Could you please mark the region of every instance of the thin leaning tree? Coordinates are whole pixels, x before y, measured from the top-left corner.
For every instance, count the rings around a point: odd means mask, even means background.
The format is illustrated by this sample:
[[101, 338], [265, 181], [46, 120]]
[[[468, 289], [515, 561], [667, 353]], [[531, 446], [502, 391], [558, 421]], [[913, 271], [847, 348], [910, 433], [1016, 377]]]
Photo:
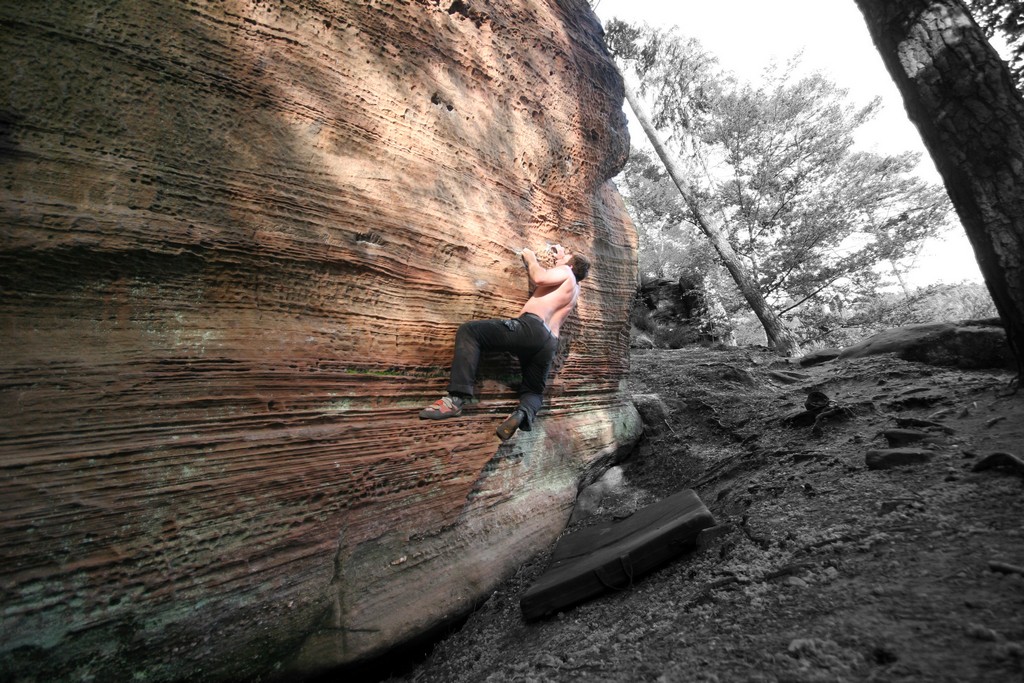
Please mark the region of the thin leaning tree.
[[626, 85], [626, 98], [670, 177], [688, 206], [694, 221], [713, 246], [721, 261], [732, 277], [741, 293], [764, 328], [770, 346], [780, 355], [793, 356], [799, 353], [799, 345], [795, 337], [789, 332], [781, 318], [766, 301], [757, 284], [729, 242], [723, 229], [706, 213], [697, 197], [697, 191], [689, 181], [679, 162], [670, 150], [651, 120], [635, 92], [627, 80]]
[[903, 97], [910, 120], [916, 125], [944, 183], [971, 243], [988, 288], [1007, 331], [1009, 344], [1017, 362], [1018, 386], [1024, 370], [1024, 100], [1015, 87], [1011, 73], [959, 0], [856, 0], [877, 49]]
[[[798, 61], [765, 70], [759, 84], [741, 83], [717, 68], [717, 61], [695, 40], [674, 33], [612, 21], [606, 29], [606, 38], [626, 75], [627, 100], [688, 209], [686, 221], [700, 228], [763, 326], [770, 345], [787, 356], [797, 349], [793, 333], [782, 324], [781, 316], [803, 305], [812, 312], [834, 301], [863, 299], [878, 287], [880, 263], [901, 264], [944, 224], [949, 202], [945, 192], [913, 175], [914, 154], [886, 155], [854, 150], [854, 132], [873, 115], [878, 103], [853, 108], [845, 91], [818, 73], [797, 77]], [[654, 101], [649, 112], [639, 96], [645, 94]], [[629, 88], [634, 74], [638, 87]]]
[[[689, 179], [682, 162], [672, 151], [648, 114], [632, 84], [629, 73], [622, 73], [627, 101], [655, 151], [691, 213], [693, 222], [707, 238], [765, 331], [768, 344], [781, 356], [796, 356], [799, 352], [799, 343], [778, 314], [767, 302], [756, 281], [729, 241], [724, 228], [704, 208], [698, 197], [698, 190]], [[618, 42], [617, 56], [625, 61], [632, 59], [650, 59], [651, 55], [637, 54], [636, 41], [638, 33], [634, 28], [621, 22], [613, 22], [608, 31], [612, 43]]]

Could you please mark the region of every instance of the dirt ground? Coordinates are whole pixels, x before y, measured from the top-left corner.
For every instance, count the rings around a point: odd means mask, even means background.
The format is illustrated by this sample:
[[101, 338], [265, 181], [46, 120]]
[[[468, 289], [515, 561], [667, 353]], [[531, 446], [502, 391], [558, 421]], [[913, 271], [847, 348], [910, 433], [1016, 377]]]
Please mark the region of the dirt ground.
[[[592, 516], [574, 522], [569, 530], [624, 515], [681, 489], [694, 488], [716, 517], [718, 539], [638, 581], [630, 590], [610, 593], [539, 622], [524, 622], [518, 599], [547, 566], [547, 554], [528, 562], [415, 668], [387, 679], [393, 683], [417, 681], [471, 682], [486, 681], [1023, 681], [1024, 670], [1024, 475], [1006, 466], [972, 470], [987, 454], [1003, 452], [1024, 456], [1024, 391], [1005, 396], [1011, 373], [941, 368], [879, 356], [803, 367], [758, 348], [634, 350], [630, 389], [637, 395], [658, 395], [668, 419], [650, 419], [646, 436], [622, 467], [622, 483], [591, 502]], [[916, 438], [914, 463], [889, 469], [868, 469], [867, 452], [890, 447], [884, 432], [896, 429], [889, 437]], [[816, 423], [801, 412], [811, 391], [826, 393], [830, 408]]]

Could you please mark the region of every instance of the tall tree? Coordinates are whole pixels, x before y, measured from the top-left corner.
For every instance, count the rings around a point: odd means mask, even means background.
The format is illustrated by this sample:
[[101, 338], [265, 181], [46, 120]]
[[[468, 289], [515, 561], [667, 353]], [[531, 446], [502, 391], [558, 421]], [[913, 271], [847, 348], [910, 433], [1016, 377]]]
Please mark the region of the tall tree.
[[[632, 63], [639, 76], [659, 69], [674, 69], [680, 78], [670, 79], [674, 96], [661, 98], [658, 117], [661, 121], [679, 121], [683, 124], [675, 129], [683, 138], [681, 147], [691, 146], [693, 120], [709, 111], [708, 102], [714, 99], [719, 82], [715, 75], [715, 61], [695, 40], [683, 41], [664, 40], [663, 34], [655, 32], [641, 42], [640, 37], [646, 31], [614, 19], [606, 29], [606, 41], [619, 59]], [[793, 356], [799, 352], [798, 342], [766, 300], [746, 267], [729, 242], [721, 225], [706, 213], [682, 159], [670, 147], [644, 106], [640, 96], [633, 87], [629, 73], [624, 73], [626, 99], [690, 212], [692, 221], [708, 239], [743, 296], [764, 328], [769, 346], [782, 356]]]
[[678, 191], [665, 174], [663, 165], [643, 148], [633, 147], [621, 173], [620, 186], [627, 207], [638, 229], [640, 272], [642, 278], [664, 278], [677, 276], [686, 267], [681, 263], [686, 257], [686, 251], [694, 246], [688, 231], [682, 231], [678, 228], [684, 224], [687, 210]]
[[721, 226], [706, 214], [693, 187], [676, 156], [670, 150], [643, 107], [642, 103], [627, 79], [625, 88], [627, 101], [651, 142], [655, 150], [692, 213], [692, 219], [710, 241], [744, 297], [764, 328], [770, 346], [780, 355], [791, 356], [798, 354], [799, 346], [796, 339], [786, 327], [780, 317], [768, 304], [755, 281], [729, 242]]
[[857, 128], [873, 116], [878, 102], [859, 108], [850, 106], [847, 91], [817, 73], [797, 78], [791, 67], [783, 71], [769, 70], [759, 83], [730, 89], [717, 99], [714, 116], [701, 135], [702, 144], [720, 153], [719, 176], [708, 178], [711, 190], [705, 199], [714, 212], [727, 217], [730, 241], [748, 264], [764, 294], [779, 303], [788, 298], [792, 309], [810, 300], [832, 299], [838, 286], [849, 288], [854, 280], [874, 282], [873, 271], [879, 263], [900, 261], [917, 253], [926, 238], [934, 235], [945, 222], [950, 204], [941, 189], [923, 182], [913, 173], [919, 159], [915, 154], [889, 155], [853, 151], [853, 136]]
[[878, 51], [902, 95], [911, 121], [915, 124], [941, 176], [970, 241], [989, 290], [1007, 330], [1009, 342], [1018, 364], [1018, 383], [1024, 370], [1024, 103], [1007, 68], [959, 0], [856, 0]]
[[770, 345], [787, 354], [797, 345], [778, 315], [788, 300], [790, 309], [812, 300], [832, 300], [838, 287], [869, 286], [878, 280], [873, 268], [880, 263], [895, 263], [919, 248], [923, 238], [938, 231], [948, 211], [948, 200], [939, 188], [931, 187], [914, 177], [915, 155], [888, 156], [852, 152], [854, 130], [873, 115], [878, 102], [859, 108], [851, 107], [845, 91], [818, 74], [796, 78], [796, 61], [783, 70], [769, 69], [758, 85], [742, 85], [716, 71], [715, 62], [696, 42], [673, 33], [612, 22], [605, 31], [614, 53], [635, 68], [640, 85], [654, 101], [649, 118], [637, 92], [627, 91], [627, 99], [690, 210], [690, 219], [707, 236], [765, 330]]
[[689, 211], [678, 190], [668, 175], [662, 162], [648, 149], [634, 146], [618, 180], [620, 191], [638, 230], [640, 273], [642, 279], [672, 279], [683, 278], [691, 282], [700, 282], [706, 279], [718, 280], [724, 273], [712, 246], [696, 226], [689, 221]]

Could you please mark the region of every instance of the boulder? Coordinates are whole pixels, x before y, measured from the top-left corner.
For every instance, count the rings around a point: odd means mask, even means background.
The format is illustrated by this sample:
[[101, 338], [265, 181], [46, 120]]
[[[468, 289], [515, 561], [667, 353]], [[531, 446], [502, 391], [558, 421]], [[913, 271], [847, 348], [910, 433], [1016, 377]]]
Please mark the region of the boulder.
[[633, 403], [639, 414], [643, 424], [645, 432], [654, 435], [661, 433], [668, 426], [669, 408], [659, 394], [633, 394], [632, 399]]
[[998, 325], [998, 321], [987, 320], [958, 323], [941, 322], [912, 325], [884, 331], [857, 344], [843, 349], [837, 358], [842, 359], [858, 358], [879, 354], [891, 353], [902, 359], [941, 366], [953, 366], [965, 369], [996, 368], [1012, 368], [1015, 363], [1007, 341], [1005, 329]]
[[700, 284], [684, 276], [676, 280], [664, 278], [644, 279], [637, 288], [636, 299], [632, 314], [634, 329], [645, 334], [643, 339], [634, 339], [634, 348], [681, 348], [686, 345], [721, 341], [734, 344], [731, 330], [718, 332], [709, 329], [707, 298]]
[[631, 348], [643, 349], [647, 349], [647, 350], [656, 348], [656, 345], [652, 338], [646, 333], [641, 331], [634, 326], [632, 326], [630, 334], [630, 344]]
[[624, 475], [624, 469], [620, 466], [615, 466], [610, 468], [596, 481], [584, 487], [579, 493], [574, 505], [570, 523], [574, 523], [592, 516], [600, 510], [605, 499], [620, 496], [625, 493], [627, 486]]
[[[44, 680], [253, 680], [316, 673], [373, 656], [466, 612], [524, 560], [551, 544], [567, 522], [581, 476], [631, 447], [643, 427], [621, 383], [628, 367], [628, 310], [636, 279], [636, 235], [610, 179], [625, 162], [628, 146], [621, 79], [603, 45], [601, 26], [586, 2], [394, 3], [184, 3], [153, 0], [101, 4], [71, 0], [61, 3], [3, 3], [5, 105], [0, 119], [4, 354], [0, 366], [0, 482], [4, 584], [0, 669]], [[440, 423], [417, 420], [418, 410], [444, 392], [456, 327], [465, 319], [516, 315], [528, 291], [517, 249], [557, 241], [593, 256], [577, 312], [565, 325], [546, 408], [534, 429], [502, 445], [493, 430], [515, 403], [516, 365], [506, 356], [485, 359], [479, 399], [462, 419]]]
[[637, 291], [638, 303], [647, 310], [652, 318], [658, 322], [681, 323], [688, 322], [702, 314], [706, 308], [703, 293], [697, 284], [684, 277], [677, 280], [663, 278], [643, 279]]
[[984, 457], [972, 467], [972, 471], [977, 472], [992, 469], [1004, 469], [1024, 477], [1024, 460], [1011, 453], [1005, 452], [994, 452]]
[[868, 451], [865, 456], [865, 463], [869, 469], [892, 469], [898, 467], [909, 466], [927, 463], [935, 457], [935, 452], [926, 449], [906, 448], [892, 448], [888, 449], [873, 449]]
[[810, 367], [834, 360], [840, 356], [843, 350], [836, 348], [821, 348], [806, 354], [800, 358], [798, 362], [801, 367]]
[[890, 447], [897, 448], [920, 442], [926, 444], [944, 444], [948, 441], [940, 435], [930, 432], [913, 429], [890, 429], [884, 431], [883, 435]]

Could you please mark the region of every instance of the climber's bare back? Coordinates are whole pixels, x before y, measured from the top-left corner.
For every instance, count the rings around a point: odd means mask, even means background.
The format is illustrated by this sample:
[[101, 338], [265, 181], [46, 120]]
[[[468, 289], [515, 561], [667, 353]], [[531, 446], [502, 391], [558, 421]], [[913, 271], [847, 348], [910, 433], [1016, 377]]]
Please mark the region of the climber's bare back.
[[570, 275], [560, 284], [556, 286], [538, 286], [530, 298], [523, 307], [521, 313], [531, 313], [541, 318], [555, 337], [559, 336], [560, 326], [572, 310], [578, 297], [579, 287], [568, 266], [562, 266]]
[[535, 288], [530, 298], [522, 308], [521, 313], [531, 313], [541, 318], [555, 337], [559, 336], [560, 327], [575, 305], [580, 289], [572, 269], [566, 262], [571, 258], [571, 254], [560, 247], [555, 246], [556, 265], [548, 270], [540, 267], [533, 252], [525, 248], [522, 258], [527, 266], [531, 282]]

